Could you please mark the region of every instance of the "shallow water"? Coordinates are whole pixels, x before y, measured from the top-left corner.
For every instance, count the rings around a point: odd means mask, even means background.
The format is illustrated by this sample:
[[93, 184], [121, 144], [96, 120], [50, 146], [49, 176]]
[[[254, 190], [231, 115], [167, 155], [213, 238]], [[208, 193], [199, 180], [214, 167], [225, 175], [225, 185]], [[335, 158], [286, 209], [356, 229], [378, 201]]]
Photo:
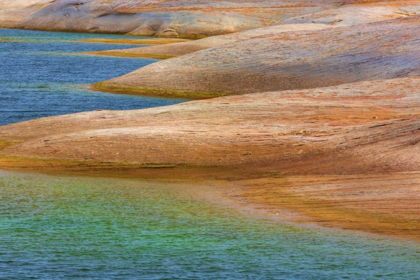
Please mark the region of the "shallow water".
[[30, 276], [34, 279], [71, 279], [75, 278], [94, 279], [210, 279], [420, 279], [420, 245], [386, 240], [379, 240], [332, 231], [309, 229], [283, 225], [266, 220], [256, 219], [225, 204], [219, 204], [195, 198], [194, 190], [187, 186], [127, 180], [54, 177], [24, 174], [0, 173], [0, 279], [22, 279]]
[[[254, 217], [227, 205], [196, 198], [193, 186], [128, 180], [57, 177], [0, 172], [0, 279], [263, 279], [420, 279], [420, 244], [381, 239], [339, 231], [306, 228], [281, 224]], [[99, 109], [135, 109], [173, 104], [183, 101], [99, 93], [86, 90], [80, 86], [121, 75], [153, 62], [154, 60], [79, 56], [66, 53], [131, 47], [132, 46], [77, 43], [72, 41], [88, 38], [114, 38], [122, 36], [28, 31], [0, 29], [0, 125], [36, 118]]]
[[84, 89], [81, 86], [120, 76], [152, 63], [157, 60], [70, 55], [67, 53], [73, 53], [113, 49], [130, 48], [135, 46], [105, 44], [79, 43], [74, 41], [90, 38], [128, 38], [122, 36], [114, 35], [50, 32], [20, 30], [0, 29], [0, 125], [4, 125], [36, 118], [102, 109], [122, 110], [147, 108], [175, 104], [185, 100], [180, 100], [108, 94], [95, 92]]

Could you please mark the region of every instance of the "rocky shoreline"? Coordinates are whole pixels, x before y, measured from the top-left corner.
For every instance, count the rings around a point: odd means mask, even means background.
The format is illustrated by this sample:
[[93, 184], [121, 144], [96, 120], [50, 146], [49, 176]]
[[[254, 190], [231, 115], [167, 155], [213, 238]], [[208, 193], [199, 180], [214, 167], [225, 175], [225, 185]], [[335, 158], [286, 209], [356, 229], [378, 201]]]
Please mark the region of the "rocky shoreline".
[[[256, 6], [276, 2], [280, 6], [263, 9], [261, 17], [266, 16], [274, 21], [252, 25], [241, 24], [247, 31], [192, 41], [97, 53], [101, 55], [166, 58], [127, 75], [93, 85], [92, 89], [111, 92], [205, 99], [167, 107], [133, 111], [97, 111], [42, 119], [0, 127], [0, 168], [64, 173], [71, 172], [87, 174], [199, 180], [221, 180], [236, 187], [233, 197], [276, 213], [288, 208], [309, 218], [303, 222], [313, 222], [326, 226], [377, 233], [419, 241], [420, 237], [420, 88], [420, 38], [418, 34], [420, 1], [340, 1], [303, 1], [306, 5], [287, 8], [288, 13], [279, 20], [273, 10], [291, 1], [250, 1], [247, 16], [257, 11]], [[54, 21], [56, 16], [71, 7], [63, 8], [66, 1], [56, 1], [26, 18], [24, 27], [40, 28]], [[76, 24], [87, 27], [95, 22], [88, 11], [98, 3], [92, 0], [74, 10], [56, 29], [62, 30], [65, 23], [74, 23], [74, 16], [82, 20]], [[103, 26], [94, 30], [75, 28], [70, 24], [67, 30], [122, 32], [125, 22], [140, 23], [124, 17], [117, 30], [106, 30], [107, 20], [114, 21], [118, 14], [107, 11]], [[242, 30], [235, 27], [227, 32], [222, 23], [217, 32], [200, 31], [191, 37], [223, 34]], [[172, 37], [189, 37], [181, 34], [191, 34], [181, 24]], [[213, 1], [202, 5], [209, 11], [213, 2], [216, 11], [224, 1]], [[127, 13], [128, 6], [115, 5], [117, 13]], [[151, 11], [158, 11], [168, 1], [149, 7]], [[241, 7], [228, 8], [236, 13], [245, 8]], [[131, 13], [140, 12], [141, 8], [132, 6]], [[95, 9], [96, 16], [105, 11]], [[158, 32], [150, 35], [169, 35]]]

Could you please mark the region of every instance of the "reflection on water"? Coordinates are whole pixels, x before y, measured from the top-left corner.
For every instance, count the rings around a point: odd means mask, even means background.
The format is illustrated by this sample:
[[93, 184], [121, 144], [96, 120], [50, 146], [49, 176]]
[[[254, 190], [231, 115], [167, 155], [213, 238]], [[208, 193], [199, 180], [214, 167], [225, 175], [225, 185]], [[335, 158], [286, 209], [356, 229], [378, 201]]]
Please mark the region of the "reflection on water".
[[73, 41], [90, 38], [118, 38], [123, 36], [114, 35], [28, 31], [20, 30], [0, 29], [0, 125], [49, 116], [101, 109], [125, 110], [155, 107], [179, 103], [183, 100], [156, 98], [151, 98], [93, 92], [82, 88], [81, 86], [120, 76], [156, 61], [149, 59], [135, 59], [71, 55], [67, 53], [105, 50], [119, 48], [129, 48], [134, 46], [79, 43]]
[[170, 184], [123, 180], [54, 177], [3, 173], [0, 178], [0, 278], [11, 279], [21, 279], [31, 276], [35, 279], [70, 279], [74, 278], [103, 279], [313, 279], [418, 279], [420, 275], [419, 245], [364, 238], [329, 231], [313, 230], [281, 225], [273, 222], [251, 218], [223, 205], [194, 199], [194, 191]]

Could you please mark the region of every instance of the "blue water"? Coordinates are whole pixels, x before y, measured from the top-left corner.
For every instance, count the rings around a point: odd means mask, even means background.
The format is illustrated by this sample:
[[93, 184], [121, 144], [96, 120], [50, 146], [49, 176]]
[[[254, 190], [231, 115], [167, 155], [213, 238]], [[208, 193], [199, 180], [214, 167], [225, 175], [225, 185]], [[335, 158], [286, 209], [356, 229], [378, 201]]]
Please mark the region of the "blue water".
[[91, 38], [119, 38], [124, 36], [112, 35], [103, 35], [75, 33], [48, 32], [0, 29], [0, 125], [4, 125], [37, 118], [101, 109], [123, 110], [147, 108], [175, 104], [185, 100], [140, 97], [135, 96], [100, 93], [87, 90], [81, 86], [120, 76], [157, 61], [150, 59], [134, 59], [72, 55], [67, 54], [94, 51], [126, 48], [130, 48], [134, 46], [105, 44], [79, 43], [75, 41]]
[[196, 198], [197, 194], [189, 185], [127, 180], [54, 177], [24, 174], [0, 173], [0, 279], [315, 279], [420, 279], [420, 244], [375, 239], [339, 232], [282, 225], [268, 220], [254, 218], [226, 204]]
[[[420, 279], [420, 244], [375, 238], [342, 231], [305, 228], [282, 224], [251, 216], [247, 213], [226, 204], [199, 198], [191, 185], [117, 179], [58, 177], [0, 172], [0, 279], [223, 279]], [[149, 98], [92, 92], [80, 86], [119, 76], [155, 61], [147, 59], [130, 59], [68, 55], [72, 53], [128, 47], [123, 45], [88, 44], [73, 42], [87, 38], [116, 38], [122, 36], [27, 31], [0, 29], [0, 125], [48, 116], [100, 109], [133, 109], [167, 105], [184, 101], [158, 98]]]

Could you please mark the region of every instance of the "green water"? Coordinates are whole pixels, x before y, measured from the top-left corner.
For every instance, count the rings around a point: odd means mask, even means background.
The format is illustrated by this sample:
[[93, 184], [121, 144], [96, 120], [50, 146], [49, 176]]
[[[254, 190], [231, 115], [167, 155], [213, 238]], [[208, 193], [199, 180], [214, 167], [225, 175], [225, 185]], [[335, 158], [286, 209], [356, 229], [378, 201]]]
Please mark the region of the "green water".
[[225, 279], [420, 279], [419, 244], [376, 239], [344, 232], [286, 225], [254, 217], [231, 206], [196, 198], [195, 190], [187, 185], [128, 180], [57, 177], [28, 174], [0, 173], [0, 279]]

